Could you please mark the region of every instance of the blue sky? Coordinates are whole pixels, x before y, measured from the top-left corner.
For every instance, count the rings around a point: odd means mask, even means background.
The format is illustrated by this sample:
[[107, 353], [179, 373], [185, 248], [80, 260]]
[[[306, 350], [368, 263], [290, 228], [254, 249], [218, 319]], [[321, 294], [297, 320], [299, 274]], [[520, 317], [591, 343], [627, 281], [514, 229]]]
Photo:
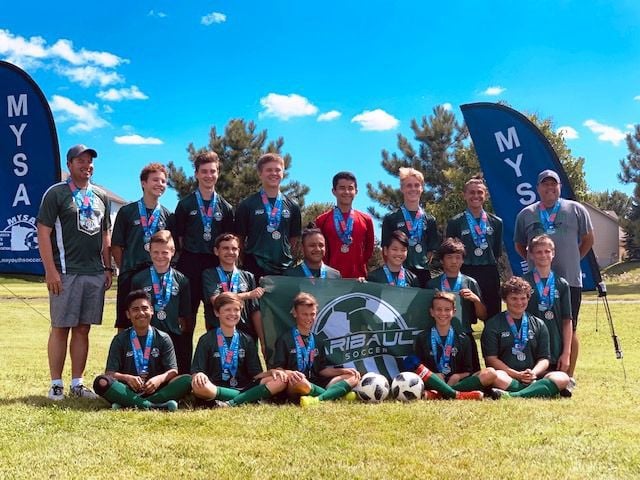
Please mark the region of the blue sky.
[[[306, 201], [331, 201], [331, 176], [340, 169], [355, 171], [361, 188], [355, 205], [362, 210], [369, 205], [365, 182], [393, 181], [380, 167], [381, 149], [395, 150], [397, 133], [410, 136], [410, 120], [430, 114], [435, 105], [448, 104], [461, 121], [460, 104], [504, 100], [518, 110], [552, 118], [557, 128], [565, 127], [567, 142], [574, 155], [586, 157], [587, 182], [591, 190], [620, 189], [630, 193], [632, 189], [617, 182], [618, 162], [627, 152], [623, 136], [637, 123], [640, 111], [640, 3], [633, 1], [537, 1], [379, 2], [213, 1], [191, 0], [125, 2], [117, 0], [105, 4], [90, 2], [5, 2], [0, 13], [0, 58], [21, 65], [41, 87], [52, 106], [63, 155], [72, 144], [85, 143], [99, 152], [94, 179], [130, 201], [139, 197], [138, 171], [149, 161], [173, 162], [188, 167], [186, 145], [206, 146], [211, 125], [221, 130], [232, 117], [256, 121], [259, 129], [268, 129], [269, 138], [285, 137], [284, 150], [294, 157], [290, 176], [312, 187]], [[177, 201], [175, 192], [167, 191], [162, 202], [171, 209]]]

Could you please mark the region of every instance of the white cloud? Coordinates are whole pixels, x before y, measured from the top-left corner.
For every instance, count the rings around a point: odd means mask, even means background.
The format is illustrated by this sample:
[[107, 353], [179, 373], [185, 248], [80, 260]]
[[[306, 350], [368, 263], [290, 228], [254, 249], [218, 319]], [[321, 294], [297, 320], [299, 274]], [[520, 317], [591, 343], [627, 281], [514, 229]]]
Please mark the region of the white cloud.
[[114, 112], [114, 110], [110, 105], [106, 104], [102, 106], [102, 110], [106, 113], [109, 114]]
[[556, 133], [560, 133], [566, 141], [567, 140], [571, 140], [580, 138], [578, 133], [575, 129], [570, 126], [562, 126], [558, 128], [557, 127]]
[[499, 86], [491, 86], [493, 87], [488, 87], [485, 91], [481, 92], [485, 95], [490, 96], [497, 96], [501, 94], [505, 91], [506, 91], [506, 88]]
[[81, 105], [66, 97], [58, 95], [53, 95], [52, 100], [49, 102], [52, 112], [57, 113], [56, 120], [60, 122], [71, 122], [75, 123], [67, 130], [71, 133], [82, 132], [88, 132], [98, 128], [101, 128], [109, 124], [98, 114], [98, 104], [85, 103]]
[[338, 118], [342, 115], [342, 113], [336, 110], [331, 110], [331, 111], [320, 114], [317, 118], [318, 123], [319, 122], [326, 122], [334, 120]]
[[448, 111], [452, 111], [453, 107], [452, 108], [452, 104], [447, 102], [441, 105], [444, 109], [444, 110]]
[[294, 117], [314, 115], [318, 112], [318, 108], [309, 102], [307, 98], [296, 94], [282, 95], [270, 92], [267, 96], [260, 99], [261, 104], [265, 110], [258, 115], [261, 117], [273, 117], [284, 120]]
[[118, 144], [137, 145], [160, 145], [164, 144], [162, 140], [154, 137], [143, 137], [137, 134], [129, 134], [131, 135], [118, 136], [114, 137], [114, 142]]
[[148, 16], [163, 18], [167, 17], [167, 14], [163, 12], [159, 11], [150, 10], [148, 13]]
[[206, 15], [201, 18], [201, 24], [206, 25], [204, 26], [209, 26], [213, 24], [217, 24], [224, 23], [227, 18], [225, 14], [218, 12], [213, 12], [207, 15]]
[[57, 69], [59, 73], [67, 77], [72, 81], [79, 84], [84, 87], [89, 87], [95, 84], [104, 87], [112, 84], [124, 82], [124, 78], [115, 71], [106, 71], [101, 68], [95, 66], [87, 65], [88, 66], [76, 67], [65, 67]]
[[634, 100], [640, 101], [640, 95], [638, 95], [634, 97]]
[[370, 111], [366, 110], [352, 118], [350, 122], [360, 124], [363, 131], [384, 131], [393, 129], [397, 127], [400, 121], [380, 108]]
[[626, 134], [617, 128], [602, 124], [592, 119], [584, 121], [583, 125], [590, 129], [594, 133], [598, 135], [598, 140], [612, 143], [613, 145], [618, 146], [625, 138]]
[[631, 124], [626, 124], [628, 125], [625, 125], [626, 130], [631, 133], [632, 132], [635, 130], [635, 125]]
[[109, 90], [103, 91], [98, 92], [97, 96], [101, 99], [107, 101], [135, 100], [147, 100], [149, 97], [141, 91], [137, 86], [134, 85], [129, 88], [123, 88], [119, 89], [111, 88]]

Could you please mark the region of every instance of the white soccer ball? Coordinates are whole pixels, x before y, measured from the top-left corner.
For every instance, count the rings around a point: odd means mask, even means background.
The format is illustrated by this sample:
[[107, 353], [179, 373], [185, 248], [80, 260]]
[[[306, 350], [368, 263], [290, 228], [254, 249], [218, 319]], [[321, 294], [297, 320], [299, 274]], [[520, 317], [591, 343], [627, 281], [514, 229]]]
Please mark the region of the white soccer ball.
[[402, 372], [393, 379], [391, 389], [393, 397], [398, 400], [403, 401], [411, 401], [421, 399], [425, 389], [422, 379], [416, 374], [412, 372]]
[[359, 384], [354, 390], [359, 399], [365, 402], [372, 403], [376, 403], [381, 402], [386, 399], [389, 393], [389, 381], [382, 375], [377, 373], [371, 372], [362, 376]]

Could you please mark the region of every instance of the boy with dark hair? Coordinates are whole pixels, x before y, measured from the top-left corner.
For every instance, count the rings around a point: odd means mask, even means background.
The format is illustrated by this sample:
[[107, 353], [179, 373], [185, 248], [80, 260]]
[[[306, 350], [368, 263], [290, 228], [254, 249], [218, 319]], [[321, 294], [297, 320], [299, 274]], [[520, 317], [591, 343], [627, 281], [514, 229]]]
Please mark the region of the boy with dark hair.
[[[464, 245], [458, 239], [448, 238], [443, 241], [438, 251], [444, 272], [428, 282], [427, 288], [448, 292], [458, 293], [460, 297], [461, 307], [460, 319], [465, 333], [473, 340], [473, 330], [471, 325], [477, 323], [477, 319], [485, 321], [487, 317], [486, 308], [483, 303], [480, 289], [476, 280], [460, 272], [465, 254]], [[475, 339], [472, 343], [473, 352], [472, 363], [474, 373], [480, 370], [480, 366], [477, 347]]]
[[282, 334], [276, 341], [272, 367], [285, 371], [288, 377], [287, 382], [287, 395], [292, 399], [299, 397], [301, 406], [306, 407], [321, 401], [337, 399], [345, 396], [359, 383], [360, 375], [357, 370], [349, 368], [342, 368], [327, 366], [323, 348], [316, 345], [316, 340], [312, 332], [312, 328], [316, 318], [318, 307], [316, 299], [308, 293], [302, 292], [293, 299], [293, 307], [291, 312], [296, 322], [296, 326]]
[[383, 256], [385, 259], [385, 264], [369, 273], [367, 281], [378, 283], [384, 283], [400, 287], [419, 287], [419, 281], [413, 272], [403, 266], [406, 259], [409, 246], [409, 242], [406, 234], [400, 230], [396, 230], [390, 236], [388, 240], [389, 244], [382, 247]]
[[194, 395], [206, 406], [236, 406], [268, 398], [283, 391], [287, 384], [287, 374], [281, 370], [273, 369], [263, 372], [255, 343], [248, 335], [236, 330], [243, 304], [235, 293], [224, 292], [216, 297], [213, 305], [214, 311], [220, 322], [220, 327], [204, 334], [200, 339], [197, 346], [192, 367], [192, 387]]
[[129, 293], [125, 301], [125, 312], [133, 326], [115, 335], [111, 343], [104, 376], [100, 375], [94, 380], [94, 391], [113, 404], [111, 408], [132, 407], [144, 409], [161, 408], [173, 411], [178, 408], [177, 402], [191, 391], [191, 379], [189, 375], [178, 376], [177, 365], [172, 342], [167, 334], [150, 325], [153, 309], [149, 296], [142, 290], [135, 290]]
[[243, 267], [254, 274], [258, 283], [261, 277], [267, 275], [280, 275], [293, 264], [292, 251], [296, 250], [301, 232], [301, 213], [298, 205], [293, 199], [279, 191], [284, 175], [285, 162], [279, 154], [268, 153], [261, 156], [257, 163], [257, 168], [261, 183], [260, 191], [242, 200], [237, 208], [236, 215], [235, 231], [240, 239]]
[[302, 242], [303, 260], [297, 265], [286, 270], [284, 274], [286, 276], [312, 278], [322, 278], [335, 279], [342, 278], [339, 271], [322, 263], [326, 252], [325, 239], [320, 229], [316, 228], [314, 224], [310, 223], [307, 228], [303, 230], [302, 237]]
[[160, 204], [159, 198], [165, 193], [168, 173], [165, 166], [159, 163], [150, 163], [143, 168], [140, 174], [140, 178], [143, 194], [141, 199], [123, 206], [116, 215], [112, 237], [112, 254], [115, 262], [119, 269], [116, 305], [116, 319], [115, 326], [120, 331], [131, 326], [131, 322], [126, 315], [126, 298], [131, 289], [131, 280], [136, 273], [150, 265], [151, 261], [149, 253], [151, 236], [158, 231], [170, 228], [171, 212]]
[[367, 263], [373, 254], [374, 244], [374, 227], [371, 217], [367, 214], [354, 209], [352, 205], [358, 191], [356, 176], [350, 172], [342, 171], [334, 175], [332, 192], [336, 199], [336, 206], [316, 217], [315, 223], [324, 235], [326, 242], [325, 262], [330, 266], [338, 270], [343, 278], [354, 278], [365, 277], [367, 273]]
[[152, 261], [152, 266], [136, 274], [131, 281], [132, 289], [142, 289], [151, 296], [154, 309], [151, 323], [155, 327], [169, 335], [174, 346], [179, 375], [189, 373], [191, 360], [191, 337], [188, 333], [191, 319], [189, 281], [182, 273], [171, 267], [171, 260], [176, 251], [170, 231], [162, 230], [152, 236], [150, 242], [150, 254]]
[[492, 398], [513, 397], [555, 397], [570, 384], [567, 373], [549, 370], [550, 347], [548, 330], [542, 320], [526, 312], [532, 289], [526, 280], [513, 276], [501, 286], [501, 297], [506, 302], [507, 310], [487, 320], [481, 339], [482, 349], [486, 364], [496, 370], [497, 378], [494, 384], [497, 388], [492, 390]]

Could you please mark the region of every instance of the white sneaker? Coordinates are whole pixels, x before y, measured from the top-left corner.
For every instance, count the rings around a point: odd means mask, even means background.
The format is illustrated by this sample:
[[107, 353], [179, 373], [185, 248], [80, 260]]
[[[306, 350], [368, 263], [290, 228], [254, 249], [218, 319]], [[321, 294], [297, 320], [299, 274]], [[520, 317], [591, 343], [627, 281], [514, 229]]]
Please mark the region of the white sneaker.
[[100, 398], [95, 393], [88, 388], [82, 384], [81, 384], [71, 388], [71, 395], [75, 397], [82, 398], [95, 399]]
[[59, 401], [64, 400], [65, 396], [64, 395], [64, 387], [60, 385], [52, 385], [49, 390], [48, 395], [47, 395], [49, 399], [55, 401]]

